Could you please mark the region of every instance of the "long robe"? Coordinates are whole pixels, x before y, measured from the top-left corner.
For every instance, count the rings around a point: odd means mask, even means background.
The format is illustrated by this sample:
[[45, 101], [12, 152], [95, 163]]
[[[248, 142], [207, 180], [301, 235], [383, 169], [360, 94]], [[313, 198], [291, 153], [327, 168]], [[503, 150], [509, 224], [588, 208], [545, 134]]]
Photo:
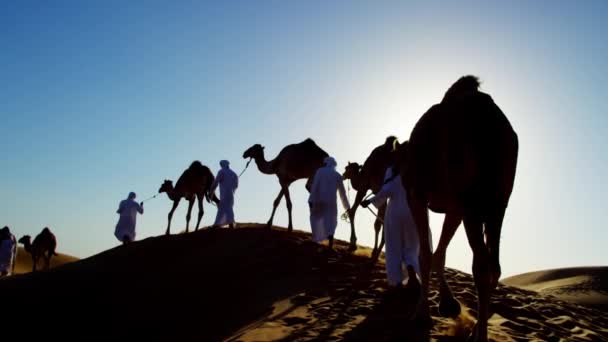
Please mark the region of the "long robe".
[[343, 206], [347, 211], [350, 207], [344, 186], [342, 177], [335, 169], [335, 163], [319, 168], [316, 172], [314, 177], [310, 195], [308, 201], [310, 205], [310, 219], [313, 241], [318, 242], [326, 240], [331, 236], [334, 236], [337, 225], [337, 191], [339, 194]]
[[6, 272], [9, 276], [12, 272], [14, 263], [16, 262], [17, 244], [14, 235], [10, 234], [10, 236], [0, 241], [0, 272]]
[[211, 187], [210, 193], [213, 194], [219, 183], [220, 191], [220, 201], [214, 225], [219, 226], [231, 224], [235, 223], [234, 213], [233, 209], [234, 203], [234, 194], [238, 186], [238, 176], [226, 165], [219, 170]]
[[142, 206], [138, 203], [132, 199], [126, 199], [122, 201], [121, 200], [117, 213], [121, 215], [115, 229], [115, 237], [122, 242], [126, 235], [131, 241], [135, 241], [136, 233], [135, 229], [136, 227], [136, 223], [137, 213], [143, 214], [144, 210]]
[[[393, 286], [403, 282], [407, 277], [407, 272], [403, 271], [404, 266], [411, 265], [418, 274], [420, 272], [419, 259], [419, 253], [420, 247], [418, 234], [416, 226], [408, 204], [407, 195], [401, 181], [401, 177], [397, 176], [386, 183], [376, 195], [368, 200], [378, 208], [388, 200], [387, 206], [384, 218], [385, 249], [386, 271], [389, 284]], [[385, 181], [392, 177], [392, 172], [390, 168], [386, 171]]]

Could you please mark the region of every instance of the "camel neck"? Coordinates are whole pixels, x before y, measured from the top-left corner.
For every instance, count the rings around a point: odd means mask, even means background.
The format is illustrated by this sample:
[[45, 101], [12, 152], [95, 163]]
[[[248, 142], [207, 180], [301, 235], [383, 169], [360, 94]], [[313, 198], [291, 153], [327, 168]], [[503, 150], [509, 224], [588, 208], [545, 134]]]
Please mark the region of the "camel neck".
[[275, 174], [275, 171], [272, 165], [274, 163], [267, 161], [266, 162], [264, 155], [262, 154], [261, 156], [254, 158], [257, 167], [260, 172], [266, 174]]
[[356, 176], [355, 176], [350, 179], [351, 183], [351, 185], [355, 190], [360, 191], [363, 185], [363, 181], [362, 176], [360, 171]]
[[168, 191], [166, 191], [166, 193], [169, 198], [169, 199], [174, 200], [176, 199], [177, 195], [175, 190], [174, 188]]

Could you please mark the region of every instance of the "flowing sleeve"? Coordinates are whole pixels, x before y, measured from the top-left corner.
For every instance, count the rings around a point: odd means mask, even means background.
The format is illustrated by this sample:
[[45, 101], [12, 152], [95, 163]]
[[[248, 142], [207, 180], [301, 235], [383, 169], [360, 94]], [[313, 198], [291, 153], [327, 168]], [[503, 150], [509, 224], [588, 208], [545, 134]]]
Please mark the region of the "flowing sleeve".
[[340, 198], [343, 206], [345, 210], [349, 210], [350, 209], [350, 205], [346, 193], [343, 182], [342, 177], [338, 172], [337, 174], [338, 182], [338, 186], [337, 186]]
[[376, 195], [369, 198], [369, 201], [377, 208], [381, 207], [387, 200], [388, 198], [392, 196], [393, 192], [394, 183], [391, 181], [387, 183], [386, 183]]
[[314, 177], [313, 175], [313, 180], [312, 184], [308, 201], [310, 203], [315, 203], [318, 195], [319, 179], [319, 173], [320, 169], [316, 171]]
[[119, 205], [119, 207], [117, 211], [118, 214], [121, 214], [123, 212], [124, 208], [124, 201], [121, 201]]
[[145, 213], [144, 212], [144, 208], [138, 203], [135, 203], [137, 207], [137, 211], [141, 214]]
[[223, 170], [219, 170], [210, 188], [210, 194], [213, 194], [219, 183], [222, 180], [223, 176]]

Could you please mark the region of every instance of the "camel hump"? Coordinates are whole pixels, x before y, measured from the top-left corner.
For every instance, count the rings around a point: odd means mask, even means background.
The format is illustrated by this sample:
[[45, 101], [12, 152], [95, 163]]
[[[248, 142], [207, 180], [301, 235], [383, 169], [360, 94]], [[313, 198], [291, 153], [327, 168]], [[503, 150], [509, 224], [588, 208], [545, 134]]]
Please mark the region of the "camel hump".
[[475, 76], [471, 75], [467, 75], [462, 77], [455, 82], [446, 92], [442, 101], [445, 102], [453, 98], [464, 94], [478, 91], [480, 84], [479, 78]]
[[390, 151], [392, 151], [394, 147], [396, 141], [398, 141], [397, 137], [395, 136], [390, 136], [386, 138], [384, 146], [386, 148]]
[[204, 168], [203, 164], [200, 161], [196, 160], [194, 161], [193, 161], [189, 167], [189, 170], [199, 170]]
[[313, 146], [318, 147], [318, 146], [314, 140], [310, 138], [306, 138], [301, 144], [303, 146]]

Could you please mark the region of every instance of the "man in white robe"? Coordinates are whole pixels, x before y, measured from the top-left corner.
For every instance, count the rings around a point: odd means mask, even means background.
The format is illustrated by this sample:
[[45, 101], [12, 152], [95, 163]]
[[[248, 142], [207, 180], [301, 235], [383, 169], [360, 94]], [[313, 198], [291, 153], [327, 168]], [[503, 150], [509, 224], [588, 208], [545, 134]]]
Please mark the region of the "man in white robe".
[[[394, 176], [392, 168], [388, 168], [385, 177], [385, 183], [381, 189], [376, 195], [361, 203], [362, 207], [367, 207], [371, 202], [374, 206], [379, 207], [388, 200], [388, 204], [384, 215], [385, 252], [386, 270], [389, 286], [394, 287], [401, 286], [405, 280], [408, 280], [408, 285], [414, 286], [419, 283], [415, 273], [420, 273], [419, 258], [419, 252], [420, 248], [417, 228], [410, 210], [407, 198], [407, 194], [402, 184], [401, 178], [398, 174]], [[408, 272], [404, 275], [403, 268], [407, 268]], [[410, 280], [407, 278], [415, 278]]]
[[115, 237], [124, 244], [134, 241], [136, 236], [136, 223], [137, 213], [144, 214], [143, 202], [138, 204], [135, 200], [136, 196], [135, 192], [130, 192], [127, 199], [120, 202], [117, 212], [120, 216], [119, 220], [115, 228]]
[[314, 176], [308, 201], [310, 208], [310, 219], [313, 241], [318, 242], [329, 240], [329, 244], [330, 250], [333, 246], [333, 239], [337, 225], [337, 218], [338, 214], [337, 207], [337, 191], [339, 194], [343, 207], [348, 211], [350, 207], [349, 203], [343, 183], [342, 175], [336, 171], [337, 164], [334, 158], [330, 157], [326, 157], [324, 161], [325, 165], [317, 170]]
[[6, 226], [0, 230], [0, 276], [4, 276], [11, 275], [14, 271], [16, 259], [17, 251], [17, 243], [15, 238], [13, 234], [11, 233], [9, 228]]
[[218, 172], [210, 189], [210, 194], [213, 195], [218, 184], [220, 188], [220, 202], [218, 205], [218, 209], [213, 228], [215, 228], [226, 225], [229, 225], [230, 228], [234, 228], [235, 222], [233, 207], [234, 205], [234, 194], [238, 186], [238, 177], [236, 173], [229, 168], [229, 161], [223, 159], [220, 163], [221, 168]]

